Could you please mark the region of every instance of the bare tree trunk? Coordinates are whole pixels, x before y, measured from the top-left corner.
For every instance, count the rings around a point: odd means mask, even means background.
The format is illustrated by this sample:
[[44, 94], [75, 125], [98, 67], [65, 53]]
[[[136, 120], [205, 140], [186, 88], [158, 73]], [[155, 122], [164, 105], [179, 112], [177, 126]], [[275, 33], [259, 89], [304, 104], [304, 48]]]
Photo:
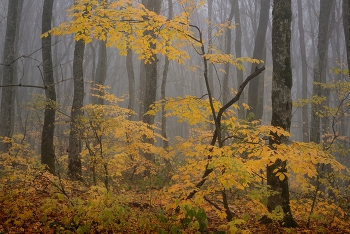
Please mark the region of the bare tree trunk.
[[[149, 109], [151, 104], [155, 102], [156, 99], [157, 81], [158, 76], [157, 71], [157, 55], [152, 55], [152, 58], [150, 59], [151, 63], [146, 63], [145, 66], [146, 82], [146, 86], [144, 102], [144, 113], [146, 113]], [[161, 1], [163, 0], [151, 0], [153, 1], [148, 1], [147, 8], [148, 9], [158, 14], [160, 13], [161, 5]], [[143, 122], [152, 125], [154, 124], [154, 116], [150, 115], [144, 115], [143, 118]], [[153, 162], [154, 162], [154, 155], [150, 153], [146, 152], [144, 155], [145, 158]], [[154, 144], [154, 140], [149, 138], [144, 140], [146, 141], [145, 142], [150, 144]], [[152, 44], [151, 47], [155, 48], [156, 44]], [[150, 33], [152, 32], [147, 32]]]
[[143, 60], [141, 60], [140, 63], [140, 80], [139, 97], [139, 102], [138, 100], [139, 106], [139, 113], [138, 111], [139, 120], [141, 120], [143, 119], [144, 109], [145, 91], [146, 83], [145, 65]]
[[342, 8], [343, 12], [343, 26], [345, 38], [346, 51], [347, 57], [347, 63], [349, 71], [350, 69], [350, 0], [343, 0]]
[[[298, 22], [300, 45], [301, 54], [302, 70], [302, 99], [308, 99], [307, 94], [308, 90], [307, 85], [308, 80], [307, 71], [307, 65], [308, 67], [307, 61], [305, 43], [304, 29], [303, 22], [304, 24], [303, 17], [302, 4], [301, 0], [297, 0], [298, 8]], [[309, 135], [308, 112], [308, 108], [309, 107], [306, 106], [302, 107], [302, 124], [303, 138], [303, 142], [309, 142]]]
[[[14, 72], [15, 74], [14, 65], [15, 47], [16, 35], [16, 31], [18, 16], [17, 18], [18, 10], [18, 0], [9, 0], [8, 6], [7, 23], [6, 33], [5, 38], [4, 53], [3, 64], [5, 64], [3, 68], [3, 74], [2, 85], [8, 85], [13, 84], [14, 80]], [[11, 114], [13, 109], [15, 108], [13, 96], [13, 87], [3, 87], [1, 95], [0, 123], [0, 137], [11, 137], [12, 135], [11, 129], [13, 129], [14, 121]], [[4, 143], [0, 142], [0, 151], [5, 152], [12, 146], [8, 143]]]
[[[290, 131], [292, 112], [292, 100], [291, 96], [292, 80], [291, 57], [290, 47], [291, 35], [291, 18], [292, 14], [291, 5], [291, 0], [274, 0], [273, 13], [272, 44], [273, 71], [272, 86], [272, 114], [271, 125], [273, 126], [280, 127], [287, 131]], [[288, 178], [287, 176], [281, 181], [274, 170], [284, 174], [288, 171], [286, 167], [287, 162], [278, 159], [271, 165], [267, 167], [267, 183], [273, 191], [279, 192], [276, 194], [269, 197], [268, 196], [267, 207], [270, 212], [279, 206], [283, 209], [284, 217], [282, 225], [286, 227], [297, 227], [298, 225], [293, 218], [290, 205]], [[289, 139], [285, 136], [278, 136], [277, 134], [271, 133], [275, 136], [268, 139], [271, 147], [276, 144], [284, 143]]]
[[[224, 66], [224, 71], [225, 71], [224, 75], [222, 91], [223, 93], [223, 103], [227, 103], [229, 101], [230, 91], [228, 84], [230, 69], [230, 64], [228, 63], [227, 62]], [[225, 33], [226, 43], [225, 53], [227, 54], [231, 54], [232, 34], [232, 30], [229, 28], [228, 28]], [[231, 24], [234, 14], [234, 4], [231, 0], [230, 2], [231, 8], [228, 20], [227, 21]]]
[[[263, 59], [263, 53], [265, 44], [267, 27], [269, 18], [270, 4], [270, 0], [261, 0], [260, 4], [261, 4], [259, 23], [255, 39], [255, 43], [254, 47], [253, 56], [254, 59]], [[262, 119], [263, 111], [263, 93], [259, 94], [259, 82], [264, 83], [264, 73], [262, 73], [260, 78], [252, 80], [249, 85], [248, 93], [248, 104], [251, 108], [251, 111], [247, 111], [247, 117], [250, 113], [254, 113], [254, 119]], [[251, 73], [255, 72], [254, 71], [255, 67], [253, 64], [251, 67]]]
[[[20, 26], [22, 14], [23, 4], [24, 4], [24, 0], [19, 0], [18, 5], [17, 22], [16, 29], [16, 33], [15, 37], [16, 39], [14, 48], [15, 48], [14, 56], [16, 57], [20, 56], [18, 54], [18, 46], [20, 39]], [[14, 123], [11, 127], [13, 128], [11, 130], [12, 134], [15, 134], [16, 128], [16, 112], [19, 116], [20, 112], [20, 110], [18, 107], [18, 97], [17, 99], [18, 93], [18, 87], [13, 87], [13, 96], [14, 108], [12, 108], [11, 118], [13, 119]], [[18, 82], [17, 63], [16, 61], [14, 64], [14, 76], [13, 83], [17, 83]], [[22, 123], [17, 123], [20, 124]]]
[[[209, 52], [210, 54], [210, 49], [212, 42], [212, 24], [213, 6], [213, 0], [207, 0], [208, 8], [208, 23], [209, 21], [208, 29], [208, 44]], [[214, 97], [214, 89], [213, 72], [213, 66], [214, 65], [210, 64], [208, 66], [208, 76], [210, 88], [212, 92], [212, 93]]]
[[[133, 61], [133, 54], [131, 50], [129, 49], [128, 48], [126, 59], [126, 66], [128, 77], [129, 98], [128, 110], [129, 109], [135, 112], [135, 99], [136, 101], [135, 94], [136, 96], [135, 89], [135, 79]], [[132, 119], [132, 115], [129, 115], [129, 119], [131, 120]]]
[[[46, 97], [46, 104], [44, 116], [44, 121], [41, 140], [41, 163], [46, 164], [49, 170], [53, 174], [55, 174], [55, 158], [54, 141], [55, 117], [56, 109], [55, 104], [56, 100], [56, 96], [54, 80], [53, 71], [52, 55], [51, 42], [51, 36], [50, 34], [46, 37], [42, 38], [42, 51], [43, 65], [44, 83], [47, 88], [45, 91]], [[51, 30], [52, 12], [54, 0], [45, 0], [43, 5], [42, 24], [42, 34], [50, 30]]]
[[[328, 44], [328, 32], [330, 13], [333, 2], [332, 0], [320, 0], [320, 8], [319, 27], [318, 38], [317, 53], [316, 63], [314, 69], [314, 82], [319, 82], [317, 83], [325, 82], [326, 78], [326, 72]], [[320, 123], [322, 118], [316, 114], [320, 105], [312, 104], [311, 122], [310, 137], [310, 142], [320, 143], [321, 138]], [[320, 85], [313, 85], [313, 96], [320, 96], [324, 93]]]
[[[165, 62], [164, 66], [162, 82], [161, 87], [161, 99], [164, 100], [166, 95], [166, 86], [168, 74], [169, 66], [170, 62], [168, 58], [169, 57], [165, 57]], [[166, 120], [166, 114], [165, 107], [163, 104], [162, 109], [162, 118], [161, 133], [165, 140], [163, 140], [163, 148], [166, 149], [170, 146], [169, 145], [167, 138], [166, 127], [167, 125]], [[168, 18], [171, 20], [173, 17], [173, 5], [172, 0], [168, 0]]]
[[71, 113], [71, 120], [69, 140], [68, 157], [68, 176], [73, 180], [81, 180], [82, 172], [80, 154], [81, 148], [80, 137], [80, 133], [77, 125], [79, 122], [79, 118], [84, 114], [82, 109], [83, 105], [84, 89], [83, 63], [85, 44], [84, 40], [76, 41], [74, 51], [73, 71], [74, 83], [74, 88], [73, 101]]
[[[235, 10], [234, 15], [235, 19], [235, 23], [239, 25], [236, 26], [235, 33], [235, 50], [236, 56], [237, 58], [242, 57], [242, 33], [240, 15], [239, 1], [237, 0], [235, 4]], [[237, 83], [239, 84], [243, 83], [243, 71], [239, 69], [236, 68], [237, 72]], [[238, 116], [240, 119], [244, 119], [245, 117], [245, 112], [244, 108], [240, 108], [238, 111]], [[238, 102], [239, 105], [242, 106], [244, 94], [242, 94], [242, 97]]]
[[[98, 59], [95, 76], [94, 78], [95, 84], [104, 85], [106, 79], [107, 73], [107, 56], [106, 41], [98, 41], [99, 49]], [[92, 100], [93, 100], [92, 103], [97, 104], [103, 104], [104, 100], [101, 98], [93, 97]], [[98, 95], [102, 95], [102, 93], [98, 93]]]

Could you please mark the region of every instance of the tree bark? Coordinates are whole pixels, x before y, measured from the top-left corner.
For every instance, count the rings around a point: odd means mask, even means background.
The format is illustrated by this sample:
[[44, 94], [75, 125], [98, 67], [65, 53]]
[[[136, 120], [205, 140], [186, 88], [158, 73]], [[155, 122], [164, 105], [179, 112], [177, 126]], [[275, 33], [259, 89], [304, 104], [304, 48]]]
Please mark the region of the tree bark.
[[[208, 23], [209, 21], [208, 30], [208, 52], [209, 54], [211, 50], [212, 38], [212, 24], [213, 6], [213, 0], [207, 0], [208, 8]], [[211, 89], [213, 96], [214, 94], [214, 87], [213, 70], [213, 66], [212, 64], [208, 64], [208, 76], [210, 88]]]
[[[224, 71], [225, 71], [224, 75], [223, 84], [223, 103], [227, 103], [229, 101], [230, 91], [228, 84], [230, 69], [230, 64], [228, 63], [227, 62], [224, 66]], [[231, 54], [232, 34], [232, 30], [229, 28], [228, 28], [225, 33], [226, 43], [225, 53], [227, 54]], [[227, 21], [231, 24], [234, 14], [234, 5], [233, 1], [229, 1], [231, 6], [231, 8], [229, 16]]]
[[[146, 113], [149, 109], [152, 103], [154, 103], [156, 99], [157, 83], [158, 74], [157, 73], [157, 68], [158, 60], [157, 55], [153, 54], [151, 60], [150, 58], [151, 63], [146, 63], [145, 65], [146, 85], [144, 101], [144, 113]], [[160, 13], [161, 5], [161, 1], [163, 0], [151, 0], [153, 1], [148, 1], [147, 6], [146, 4], [147, 9], [153, 11], [158, 14]], [[151, 115], [143, 115], [143, 122], [153, 126], [154, 123], [154, 119], [155, 117]], [[154, 162], [154, 155], [148, 152], [147, 151], [144, 155], [145, 158], [153, 162]], [[150, 144], [154, 144], [154, 140], [150, 138], [146, 138], [145, 142]], [[152, 44], [151, 47], [155, 48], [156, 44]], [[148, 33], [152, 33], [150, 32], [145, 32]]]
[[[302, 99], [307, 99], [308, 88], [307, 87], [308, 80], [307, 69], [308, 64], [307, 63], [306, 51], [305, 40], [303, 21], [303, 15], [302, 4], [301, 0], [297, 0], [298, 8], [298, 26], [299, 30], [300, 50], [301, 54], [302, 70]], [[308, 112], [308, 108], [309, 107], [306, 106], [302, 107], [302, 124], [303, 138], [303, 142], [309, 142], [309, 135]]]
[[[237, 0], [235, 3], [235, 9], [234, 16], [236, 25], [235, 34], [235, 50], [236, 56], [237, 58], [242, 57], [242, 28], [240, 16], [240, 12], [239, 1]], [[239, 69], [236, 68], [237, 72], [237, 83], [239, 84], [243, 83], [243, 71]], [[244, 119], [245, 117], [245, 112], [244, 108], [240, 108], [238, 111], [238, 116], [240, 119]], [[238, 102], [239, 105], [242, 106], [243, 100], [243, 98], [240, 98]], [[244, 97], [244, 94], [242, 94], [242, 97]]]
[[[19, 0], [9, 0], [8, 4], [7, 23], [5, 39], [4, 52], [3, 64], [5, 64], [3, 68], [3, 74], [2, 85], [8, 85], [13, 84], [14, 80], [14, 72], [15, 74], [14, 63], [16, 34], [18, 7]], [[11, 137], [12, 135], [11, 129], [13, 129], [14, 121], [12, 117], [12, 110], [16, 107], [14, 106], [13, 91], [13, 87], [3, 87], [1, 95], [0, 123], [0, 137]], [[5, 152], [12, 146], [8, 143], [0, 142], [0, 151]]]
[[[46, 96], [46, 104], [44, 116], [44, 121], [41, 140], [41, 163], [47, 165], [49, 171], [53, 174], [55, 174], [55, 159], [54, 140], [55, 118], [56, 109], [55, 105], [56, 99], [56, 95], [53, 72], [52, 54], [51, 43], [51, 36], [50, 34], [46, 37], [42, 38], [42, 50], [43, 66], [44, 84], [46, 88], [45, 92]], [[42, 24], [42, 34], [50, 30], [51, 30], [52, 14], [54, 0], [45, 0], [43, 5]]]
[[[321, 83], [321, 82], [325, 83], [326, 79], [327, 52], [328, 50], [328, 33], [329, 21], [331, 9], [332, 3], [333, 5], [333, 0], [320, 0], [320, 7], [319, 28], [318, 37], [317, 52], [316, 63], [314, 69], [314, 82]], [[311, 142], [320, 143], [321, 137], [321, 132], [320, 128], [321, 118], [316, 114], [320, 105], [312, 104], [310, 139]], [[322, 87], [314, 84], [313, 89], [313, 96], [320, 96], [324, 93]]]
[[[128, 78], [129, 99], [128, 108], [129, 109], [135, 112], [135, 102], [136, 98], [135, 87], [135, 79], [133, 61], [133, 54], [131, 50], [129, 49], [128, 48], [126, 59], [126, 66]], [[129, 119], [131, 120], [132, 119], [132, 115], [129, 115]]]
[[[291, 18], [292, 14], [291, 5], [291, 0], [274, 0], [273, 13], [272, 38], [273, 77], [272, 80], [272, 114], [271, 125], [273, 126], [280, 127], [287, 131], [290, 131], [292, 112], [292, 100], [291, 96], [292, 80], [291, 57], [290, 47], [291, 35]], [[271, 165], [267, 166], [267, 183], [273, 191], [275, 191], [279, 193], [268, 197], [267, 208], [271, 213], [278, 205], [283, 209], [284, 215], [282, 226], [289, 227], [296, 227], [298, 226], [293, 218], [290, 206], [288, 179], [287, 176], [281, 181], [274, 171], [276, 169], [283, 174], [287, 172], [286, 163], [288, 162], [278, 159]], [[273, 148], [275, 144], [285, 143], [287, 140], [287, 136], [279, 136], [276, 134], [272, 133], [274, 137], [269, 138], [269, 143]]]
[[[24, 0], [19, 0], [18, 3], [18, 8], [16, 30], [15, 38], [16, 38], [14, 49], [14, 55], [16, 59], [19, 56], [18, 51], [19, 47], [18, 46], [20, 39], [20, 28], [22, 13], [23, 6], [24, 4]], [[14, 124], [12, 124], [11, 129], [12, 134], [15, 134], [16, 128], [15, 126], [17, 122], [16, 119], [16, 112], [18, 117], [18, 114], [19, 116], [21, 112], [18, 106], [18, 101], [19, 103], [18, 96], [18, 87], [14, 87], [13, 90], [13, 98], [14, 106], [17, 108], [12, 108], [11, 114], [11, 118], [13, 119]], [[17, 63], [16, 61], [14, 64], [14, 82], [12, 83], [18, 83]], [[18, 124], [21, 125], [21, 123]]]
[[343, 26], [345, 38], [346, 51], [347, 57], [347, 63], [349, 71], [350, 69], [350, 0], [343, 0], [342, 11], [343, 9]]
[[[161, 100], [164, 100], [166, 95], [166, 85], [167, 81], [168, 73], [170, 62], [167, 56], [166, 55], [165, 59], [162, 82], [161, 87]], [[162, 109], [162, 119], [161, 132], [163, 139], [164, 137], [163, 144], [163, 148], [166, 149], [169, 147], [169, 143], [167, 139], [167, 133], [166, 131], [167, 123], [166, 119], [167, 121], [165, 107], [163, 104]], [[171, 20], [173, 17], [173, 5], [172, 0], [168, 0], [168, 18]]]
[[[257, 33], [255, 38], [255, 42], [253, 54], [253, 58], [261, 60], [263, 59], [263, 55], [265, 44], [267, 27], [269, 18], [270, 4], [270, 0], [262, 0], [261, 3], [259, 22]], [[251, 108], [251, 110], [246, 112], [248, 117], [250, 113], [254, 113], [254, 119], [262, 119], [263, 111], [263, 93], [259, 94], [259, 83], [264, 81], [263, 72], [260, 78], [252, 80], [249, 85], [248, 92], [248, 104]], [[252, 63], [251, 69], [251, 73], [255, 72], [254, 71], [254, 66]]]
[[83, 107], [84, 88], [83, 67], [83, 63], [85, 44], [84, 40], [76, 41], [74, 51], [73, 72], [74, 84], [74, 88], [73, 101], [71, 113], [71, 119], [69, 140], [68, 157], [68, 176], [73, 180], [81, 180], [82, 172], [80, 154], [81, 149], [80, 136], [80, 132], [78, 127], [79, 119], [83, 114], [82, 106]]
[[[95, 84], [104, 85], [106, 79], [107, 73], [107, 56], [106, 41], [98, 41], [99, 47], [98, 61], [97, 64], [95, 76], [94, 80]], [[96, 104], [100, 104], [102, 105], [104, 101], [102, 98], [94, 97], [93, 98], [93, 103]], [[102, 93], [98, 93], [98, 95], [102, 95]]]

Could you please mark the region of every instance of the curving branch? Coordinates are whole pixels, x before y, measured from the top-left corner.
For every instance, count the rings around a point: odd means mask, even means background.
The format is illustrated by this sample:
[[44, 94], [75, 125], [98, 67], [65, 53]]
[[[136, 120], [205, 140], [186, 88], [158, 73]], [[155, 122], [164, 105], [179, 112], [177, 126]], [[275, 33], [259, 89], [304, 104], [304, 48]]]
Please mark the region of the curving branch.
[[[227, 110], [230, 106], [238, 101], [243, 91], [246, 86], [252, 79], [256, 77], [262, 72], [265, 70], [265, 65], [260, 68], [256, 67], [255, 71], [245, 79], [245, 80], [239, 87], [237, 94], [226, 104], [222, 107], [219, 109], [216, 119], [215, 123], [216, 121], [218, 124], [217, 128], [218, 126], [220, 129], [220, 124], [223, 113]], [[208, 163], [201, 179], [196, 185], [196, 187], [185, 199], [185, 200], [193, 198], [193, 197], [207, 180], [207, 176], [214, 170], [212, 168], [208, 168], [209, 164], [209, 161]], [[218, 134], [217, 136], [218, 129], [215, 129], [210, 145], [213, 146], [215, 145], [217, 138]], [[208, 156], [208, 160], [210, 160], [212, 156]]]

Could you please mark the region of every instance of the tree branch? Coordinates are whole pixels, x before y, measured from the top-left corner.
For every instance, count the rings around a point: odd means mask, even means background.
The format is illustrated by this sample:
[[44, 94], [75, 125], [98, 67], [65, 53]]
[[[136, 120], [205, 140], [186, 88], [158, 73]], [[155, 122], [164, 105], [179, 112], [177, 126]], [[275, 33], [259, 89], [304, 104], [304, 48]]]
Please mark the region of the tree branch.
[[[258, 76], [261, 72], [265, 70], [265, 66], [264, 66], [259, 69], [257, 66], [255, 72], [248, 76], [245, 80], [239, 87], [237, 94], [226, 104], [221, 108], [220, 109], [217, 116], [217, 121], [219, 124], [220, 128], [220, 124], [221, 118], [224, 112], [233, 104], [238, 101], [246, 85], [254, 78]], [[209, 164], [209, 161], [204, 172], [203, 176], [202, 176], [200, 181], [196, 184], [196, 189], [193, 190], [185, 199], [185, 200], [193, 198], [193, 197], [205, 182], [207, 180], [207, 176], [214, 170], [212, 168], [208, 168]], [[211, 143], [210, 145], [214, 146], [217, 139], [217, 128], [214, 132]], [[208, 156], [208, 160], [210, 160], [212, 156]]]

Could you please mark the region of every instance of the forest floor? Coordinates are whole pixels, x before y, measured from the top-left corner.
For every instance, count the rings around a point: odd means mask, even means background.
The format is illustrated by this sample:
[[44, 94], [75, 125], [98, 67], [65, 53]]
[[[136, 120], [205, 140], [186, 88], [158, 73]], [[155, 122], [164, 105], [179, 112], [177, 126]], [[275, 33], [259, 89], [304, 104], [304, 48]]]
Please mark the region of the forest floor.
[[[231, 205], [231, 209], [237, 219], [234, 228], [227, 226], [224, 220], [220, 219], [210, 204], [205, 205], [206, 215], [205, 227], [200, 229], [192, 217], [191, 224], [187, 223], [186, 227], [180, 223], [184, 217], [182, 213], [182, 218], [176, 217], [177, 213], [173, 211], [164, 211], [168, 201], [161, 196], [162, 190], [139, 191], [135, 190], [123, 191], [115, 196], [103, 194], [103, 189], [96, 187], [74, 198], [66, 192], [62, 191], [58, 193], [49, 188], [49, 184], [45, 183], [31, 187], [27, 185], [20, 187], [14, 187], [2, 186], [0, 197], [0, 234], [11, 233], [267, 233], [271, 234], [284, 233], [350, 233], [350, 222], [348, 214], [341, 214], [334, 210], [323, 215], [321, 211], [312, 218], [309, 229], [307, 226], [307, 210], [301, 201], [292, 201], [293, 214], [300, 227], [296, 228], [284, 228], [279, 226], [277, 222], [266, 225], [260, 224], [251, 201], [246, 197], [235, 198], [235, 202]], [[333, 208], [325, 206], [328, 210]], [[114, 199], [119, 199], [116, 204]]]

